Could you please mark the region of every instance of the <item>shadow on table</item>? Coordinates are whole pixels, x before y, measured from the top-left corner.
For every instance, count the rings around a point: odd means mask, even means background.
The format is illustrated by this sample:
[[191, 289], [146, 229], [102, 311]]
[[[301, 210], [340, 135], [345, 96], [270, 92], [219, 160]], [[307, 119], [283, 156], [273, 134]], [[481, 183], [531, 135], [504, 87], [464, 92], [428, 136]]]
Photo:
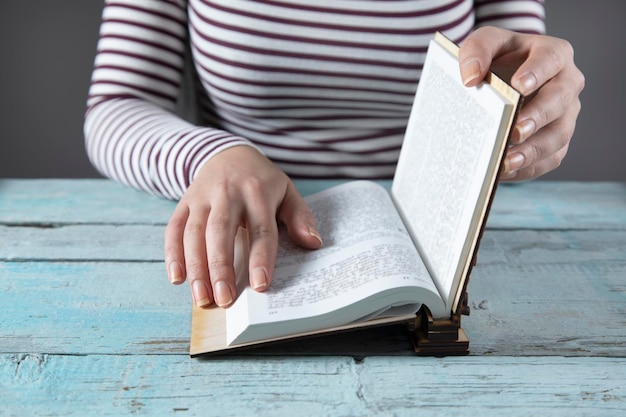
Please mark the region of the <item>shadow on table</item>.
[[240, 356], [351, 356], [358, 359], [370, 356], [406, 356], [415, 355], [408, 328], [402, 324], [398, 324], [323, 335], [309, 336], [285, 341], [273, 342], [257, 346], [233, 349], [226, 353], [217, 353], [200, 355], [195, 358], [202, 360], [209, 360], [219, 358], [226, 358], [233, 355]]

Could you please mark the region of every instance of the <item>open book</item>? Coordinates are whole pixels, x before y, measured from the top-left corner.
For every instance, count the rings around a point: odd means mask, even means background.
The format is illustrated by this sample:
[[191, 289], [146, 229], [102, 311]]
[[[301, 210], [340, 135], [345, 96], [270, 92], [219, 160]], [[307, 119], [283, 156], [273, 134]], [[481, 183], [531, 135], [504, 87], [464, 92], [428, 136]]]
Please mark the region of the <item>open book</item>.
[[240, 295], [229, 309], [193, 307], [190, 354], [194, 355], [300, 336], [413, 319], [422, 304], [426, 306], [434, 318], [448, 318], [456, 310], [467, 279], [497, 180], [508, 137], [520, 100], [520, 95], [492, 73], [480, 86], [469, 88], [462, 85], [457, 55], [458, 47], [438, 33], [430, 44], [390, 192], [376, 182], [364, 181], [348, 182], [305, 198], [317, 220], [325, 246], [315, 251], [298, 248], [282, 233], [271, 287], [267, 292], [257, 293], [248, 286], [247, 265], [247, 244], [244, 233], [238, 234], [235, 266]]

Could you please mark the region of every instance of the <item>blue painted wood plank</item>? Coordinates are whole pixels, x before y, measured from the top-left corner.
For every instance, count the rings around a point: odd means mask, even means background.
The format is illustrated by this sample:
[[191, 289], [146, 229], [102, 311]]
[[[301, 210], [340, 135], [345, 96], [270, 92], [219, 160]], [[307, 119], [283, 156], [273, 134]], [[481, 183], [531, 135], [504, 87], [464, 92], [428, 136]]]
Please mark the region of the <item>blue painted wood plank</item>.
[[373, 357], [358, 362], [346, 357], [302, 358], [256, 358], [192, 360], [177, 355], [161, 356], [95, 355], [85, 356], [29, 355], [0, 355], [0, 394], [3, 400], [2, 414], [6, 416], [62, 415], [67, 416], [179, 415], [200, 416], [411, 416], [419, 415], [440, 416], [474, 415], [485, 416], [519, 416], [538, 415], [561, 416], [621, 416], [626, 406], [626, 358], [525, 358], [497, 357], [435, 358]]
[[0, 351], [5, 352], [89, 354], [94, 353], [147, 353], [166, 354], [174, 352], [187, 356], [189, 341], [191, 304], [187, 285], [173, 286], [168, 282], [161, 263], [113, 263], [13, 262], [0, 264], [0, 303], [2, 310], [0, 321]]
[[[115, 354], [188, 354], [190, 326], [190, 297], [187, 285], [172, 286], [168, 283], [162, 262], [0, 262], [0, 353]], [[578, 263], [532, 263], [528, 262], [479, 264], [469, 285], [470, 316], [463, 319], [463, 325], [470, 337], [471, 355], [513, 355], [598, 356], [626, 357], [626, 261], [610, 262], [583, 259]], [[374, 355], [411, 355], [409, 342], [404, 329], [372, 332], [296, 342], [245, 353], [250, 355], [283, 354], [317, 355], [334, 353], [361, 356]]]
[[132, 261], [164, 261], [163, 245], [165, 225], [82, 225], [59, 225], [52, 227], [8, 226], [0, 226], [0, 242], [5, 242], [0, 247], [0, 260], [25, 261], [32, 260], [71, 261], [92, 260], [115, 261], [123, 260]]
[[530, 182], [500, 185], [497, 190], [492, 210], [493, 216], [489, 217], [488, 227], [508, 229], [514, 228], [541, 229], [550, 228], [615, 230], [626, 228], [626, 183], [596, 182], [531, 181]]
[[[619, 415], [625, 406], [626, 308], [626, 193], [624, 184], [532, 182], [500, 188], [469, 287], [471, 315], [462, 322], [470, 336], [472, 355], [465, 358], [410, 358], [405, 332], [389, 329], [294, 342], [242, 353], [238, 356], [195, 360], [187, 358], [190, 302], [187, 286], [174, 287], [167, 283], [162, 264], [162, 233], [174, 204], [103, 180], [0, 180], [0, 414], [5, 415], [268, 415], [379, 415], [414, 416], [417, 412], [445, 416], [471, 412], [480, 415]], [[302, 193], [311, 192], [326, 183], [300, 182]], [[356, 362], [349, 355], [366, 358]]]
[[[147, 195], [107, 180], [96, 179], [82, 180], [8, 180], [0, 180], [0, 224], [77, 224], [84, 223], [129, 224], [166, 224], [176, 203]], [[595, 228], [602, 229], [626, 229], [626, 183], [596, 183], [533, 181], [520, 184], [502, 184], [498, 189], [488, 224], [488, 228], [558, 228], [581, 229]], [[338, 181], [296, 181], [297, 185], [305, 195], [324, 187], [338, 183]]]
[[470, 337], [472, 351], [477, 354], [522, 356], [529, 355], [605, 356], [626, 357], [626, 262], [590, 262], [584, 261], [577, 263], [543, 263], [523, 265], [496, 264], [486, 265], [476, 269], [469, 286], [470, 316], [463, 319], [463, 325]]
[[10, 180], [0, 180], [0, 223], [9, 224], [79, 224], [83, 223], [130, 224], [165, 224], [175, 206], [175, 202], [155, 197], [105, 179], [56, 180], [58, 179], [24, 179]]
[[[165, 226], [161, 225], [60, 225], [53, 227], [28, 227], [0, 226], [0, 260], [24, 261], [33, 260], [105, 260], [150, 261], [157, 262], [163, 260], [163, 243]], [[579, 262], [585, 259], [598, 262], [615, 260], [622, 261], [626, 259], [626, 230], [503, 230], [493, 230], [487, 230], [482, 240], [478, 255], [481, 263], [522, 263]]]

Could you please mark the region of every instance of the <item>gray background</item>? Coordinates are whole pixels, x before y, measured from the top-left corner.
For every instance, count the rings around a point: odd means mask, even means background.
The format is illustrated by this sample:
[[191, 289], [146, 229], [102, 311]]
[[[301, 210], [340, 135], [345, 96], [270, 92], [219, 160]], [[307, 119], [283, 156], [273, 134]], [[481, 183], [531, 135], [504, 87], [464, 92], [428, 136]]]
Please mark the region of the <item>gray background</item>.
[[[84, 0], [3, 0], [0, 4], [0, 84], [2, 88], [0, 96], [0, 178], [59, 177], [99, 177], [91, 166], [84, 152], [82, 124], [91, 69], [95, 52], [102, 1]], [[626, 163], [622, 160], [626, 151], [626, 140], [621, 123], [626, 117], [625, 92], [626, 58], [624, 52], [625, 33], [622, 25], [626, 14], [626, 0], [546, 0], [548, 34], [568, 39], [575, 47], [577, 64], [586, 76], [586, 88], [582, 95], [583, 107], [568, 155], [560, 168], [542, 178], [556, 180], [599, 180], [626, 181]]]

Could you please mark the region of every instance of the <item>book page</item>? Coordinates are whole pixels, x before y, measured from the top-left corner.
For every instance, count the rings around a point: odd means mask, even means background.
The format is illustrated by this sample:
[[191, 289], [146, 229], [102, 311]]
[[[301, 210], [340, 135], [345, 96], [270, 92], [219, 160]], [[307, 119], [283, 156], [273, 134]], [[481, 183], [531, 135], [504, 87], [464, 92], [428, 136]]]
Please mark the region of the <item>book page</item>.
[[[272, 284], [267, 292], [261, 293], [245, 288], [235, 304], [227, 310], [227, 337], [229, 345], [245, 327], [263, 323], [293, 321], [288, 327], [283, 324], [275, 327], [277, 332], [301, 332], [343, 324], [380, 314], [390, 308], [389, 314], [407, 314], [418, 310], [420, 303], [415, 294], [404, 290], [408, 287], [423, 288], [429, 293], [425, 300], [443, 306], [437, 290], [419, 256], [387, 191], [381, 186], [371, 182], [355, 181], [325, 191], [306, 199], [318, 223], [318, 229], [324, 240], [323, 247], [313, 251], [296, 247], [282, 230]], [[264, 338], [280, 336], [265, 325], [262, 334]], [[323, 322], [302, 320], [314, 316], [323, 317]], [[368, 299], [360, 306], [359, 301]]]
[[470, 89], [462, 85], [458, 60], [435, 41], [431, 42], [409, 122], [392, 188], [393, 196], [442, 296], [451, 308], [460, 279], [461, 264], [468, 255], [468, 238], [472, 227], [477, 227], [473, 220], [489, 169], [494, 170], [493, 154], [496, 140], [501, 134], [501, 121], [506, 108], [503, 100], [491, 86], [484, 84]]

